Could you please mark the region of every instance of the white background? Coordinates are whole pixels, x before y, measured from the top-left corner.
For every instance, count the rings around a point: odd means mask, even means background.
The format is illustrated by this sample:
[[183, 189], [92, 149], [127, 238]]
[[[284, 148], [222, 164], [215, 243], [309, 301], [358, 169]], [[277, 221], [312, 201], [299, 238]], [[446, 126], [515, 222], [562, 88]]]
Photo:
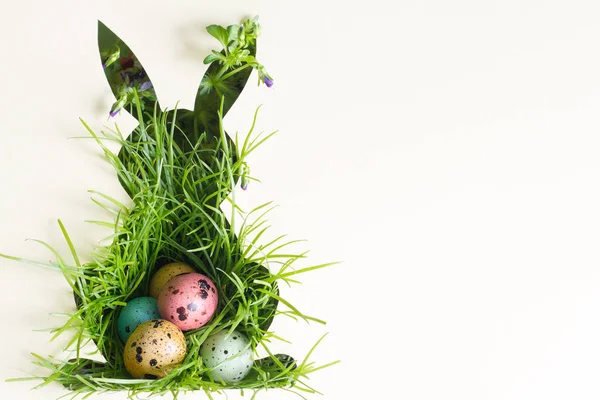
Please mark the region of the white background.
[[[205, 69], [201, 61], [216, 43], [202, 30], [208, 23], [233, 24], [248, 15], [260, 15], [263, 27], [258, 56], [276, 80], [273, 89], [249, 85], [225, 120], [228, 131], [246, 132], [256, 105], [264, 104], [259, 119], [260, 129], [281, 131], [251, 158], [252, 173], [263, 180], [239, 196], [243, 204], [254, 205], [273, 199], [279, 206], [271, 216], [274, 233], [308, 240], [304, 247], [313, 251], [306, 265], [342, 259], [341, 265], [303, 277], [303, 285], [283, 292], [302, 311], [329, 321], [325, 327], [278, 319], [273, 328], [294, 343], [279, 348], [300, 358], [325, 331], [330, 333], [314, 356], [319, 364], [341, 358], [342, 364], [315, 374], [309, 382], [329, 399], [597, 399], [600, 395], [600, 256], [597, 251], [600, 238], [600, 125], [598, 114], [600, 107], [600, 5], [594, 1], [442, 1], [171, 1], [95, 1], [35, 1], [8, 2], [0, 14], [2, 92], [0, 98], [0, 252], [49, 261], [52, 255], [25, 238], [44, 239], [67, 254], [55, 219], [62, 218], [83, 255], [108, 233], [83, 221], [108, 217], [89, 201], [89, 188], [127, 199], [110, 169], [93, 143], [66, 139], [85, 134], [78, 117], [100, 130], [113, 100], [99, 64], [96, 43], [96, 19], [100, 19], [130, 44], [151, 75], [163, 107], [192, 107], [196, 89]], [[0, 259], [0, 393], [7, 398], [50, 399], [64, 393], [57, 385], [31, 391], [32, 383], [5, 383], [3, 379], [43, 372], [32, 365], [29, 353], [56, 354], [62, 344], [35, 330], [56, 326], [62, 321], [48, 313], [70, 311], [73, 298], [60, 274]], [[268, 392], [258, 398], [280, 400], [298, 398], [283, 392]], [[135, 127], [132, 117], [123, 114], [116, 119], [125, 131]], [[124, 393], [104, 397], [124, 400]]]

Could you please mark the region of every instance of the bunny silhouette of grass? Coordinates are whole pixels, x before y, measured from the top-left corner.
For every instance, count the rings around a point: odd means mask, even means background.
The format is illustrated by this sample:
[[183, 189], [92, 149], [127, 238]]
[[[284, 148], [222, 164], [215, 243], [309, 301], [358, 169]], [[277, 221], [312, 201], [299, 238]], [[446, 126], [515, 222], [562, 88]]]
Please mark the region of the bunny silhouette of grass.
[[[89, 134], [102, 148], [124, 189], [131, 196], [131, 205], [125, 205], [106, 195], [95, 192], [94, 202], [115, 217], [114, 221], [90, 221], [111, 229], [108, 244], [95, 250], [89, 263], [82, 263], [64, 225], [58, 222], [71, 251], [73, 263], [69, 263], [48, 244], [39, 241], [55, 255], [56, 262], [45, 264], [8, 256], [2, 257], [59, 269], [73, 291], [77, 310], [68, 316], [64, 325], [53, 330], [52, 339], [64, 334], [73, 333], [66, 350], [74, 352], [74, 358], [60, 361], [35, 354], [37, 364], [51, 370], [47, 377], [18, 379], [42, 379], [40, 386], [59, 381], [75, 395], [126, 389], [131, 397], [141, 393], [176, 395], [189, 390], [204, 390], [210, 399], [212, 393], [231, 387], [253, 390], [275, 388], [312, 393], [317, 392], [306, 383], [308, 374], [335, 363], [318, 366], [309, 361], [313, 348], [301, 363], [287, 355], [271, 353], [268, 345], [274, 340], [285, 340], [268, 330], [274, 317], [280, 315], [308, 322], [325, 323], [319, 319], [305, 315], [281, 296], [279, 285], [298, 283], [299, 274], [327, 267], [330, 263], [293, 270], [296, 263], [307, 255], [285, 251], [294, 241], [287, 241], [281, 236], [262, 244], [267, 232], [266, 217], [272, 208], [270, 202], [245, 213], [235, 202], [235, 186], [249, 180], [246, 158], [273, 135], [254, 135], [257, 111], [250, 131], [243, 141], [229, 136], [223, 129], [223, 118], [243, 88], [253, 68], [259, 70], [259, 78], [271, 85], [273, 80], [255, 60], [257, 24], [246, 20], [244, 24], [219, 29], [212, 26], [208, 29], [226, 48], [220, 52], [215, 52], [205, 60], [211, 64], [199, 88], [194, 111], [177, 109], [162, 111], [154, 97], [143, 93], [149, 89], [147, 74], [133, 53], [114, 70], [136, 64], [139, 69], [126, 77], [127, 101], [117, 98], [118, 103], [138, 119], [139, 126], [126, 138], [117, 127], [96, 133], [82, 120]], [[188, 350], [184, 363], [159, 380], [132, 379], [125, 369], [123, 359], [123, 345], [117, 334], [116, 321], [120, 310], [130, 299], [147, 294], [150, 278], [156, 269], [170, 261], [184, 261], [210, 277], [219, 289], [219, 304], [214, 317], [206, 326], [185, 333]], [[209, 335], [224, 330], [240, 330], [248, 336], [253, 350], [265, 352], [269, 356], [255, 361], [251, 373], [233, 386], [213, 380], [199, 355], [199, 347]], [[100, 22], [98, 35], [114, 39], [110, 49], [129, 48]], [[82, 348], [92, 341], [105, 362], [92, 361], [82, 354]], [[104, 56], [102, 61], [106, 71], [120, 57]], [[107, 140], [121, 145], [119, 154], [112, 153], [106, 145]], [[226, 215], [220, 205], [229, 202], [230, 215]], [[127, 82], [132, 76], [142, 77], [143, 82]], [[122, 90], [110, 85], [116, 97]]]
[[[74, 395], [126, 389], [132, 397], [143, 392], [152, 394], [177, 393], [192, 390], [204, 390], [208, 395], [229, 388], [256, 390], [274, 388], [312, 393], [317, 392], [305, 382], [308, 374], [335, 363], [318, 366], [308, 360], [314, 347], [301, 363], [290, 357], [272, 353], [268, 345], [274, 340], [284, 340], [267, 329], [275, 315], [284, 315], [294, 319], [322, 323], [319, 319], [307, 316], [279, 295], [278, 283], [295, 284], [299, 274], [329, 266], [325, 264], [293, 270], [295, 263], [307, 254], [290, 254], [284, 250], [295, 241], [287, 241], [281, 236], [262, 245], [259, 240], [267, 234], [266, 217], [273, 206], [268, 202], [246, 213], [235, 203], [235, 178], [247, 156], [272, 135], [252, 137], [253, 126], [243, 143], [235, 139], [239, 153], [232, 158], [224, 140], [218, 140], [218, 149], [205, 149], [201, 138], [196, 147], [188, 152], [181, 150], [173, 140], [175, 126], [167, 123], [165, 114], [156, 113], [148, 124], [138, 126], [139, 142], [133, 143], [123, 138], [118, 128], [97, 134], [83, 122], [91, 137], [96, 140], [121, 179], [136, 193], [129, 207], [106, 195], [96, 192], [93, 201], [115, 217], [114, 221], [89, 221], [112, 230], [108, 245], [97, 249], [89, 263], [82, 263], [64, 225], [58, 222], [72, 253], [73, 263], [69, 263], [47, 244], [39, 242], [53, 252], [57, 261], [47, 264], [6, 256], [11, 259], [59, 269], [75, 294], [77, 310], [70, 315], [63, 326], [52, 331], [53, 339], [63, 334], [74, 333], [66, 349], [75, 353], [75, 357], [63, 362], [35, 354], [37, 364], [49, 369], [51, 373], [44, 378], [19, 378], [15, 380], [42, 379], [41, 387], [56, 381], [70, 389]], [[120, 309], [130, 299], [146, 293], [154, 266], [171, 260], [184, 260], [207, 274], [219, 288], [220, 300], [215, 317], [206, 326], [185, 333], [188, 349], [186, 360], [166, 377], [158, 380], [131, 379], [123, 364], [123, 345], [116, 332], [116, 321]], [[250, 337], [253, 350], [264, 350], [270, 356], [256, 361], [250, 374], [234, 386], [214, 381], [207, 374], [199, 353], [200, 346], [209, 335], [224, 330], [243, 330]], [[105, 145], [105, 141], [117, 141], [129, 154], [143, 154], [127, 165]], [[102, 363], [85, 358], [81, 349], [92, 341], [106, 362]], [[231, 215], [209, 205], [213, 197], [230, 203]], [[216, 157], [217, 170], [211, 169], [202, 161], [208, 151]], [[204, 190], [208, 181], [215, 191]], [[276, 308], [278, 302], [286, 306], [283, 310]], [[265, 264], [278, 271], [268, 271]]]

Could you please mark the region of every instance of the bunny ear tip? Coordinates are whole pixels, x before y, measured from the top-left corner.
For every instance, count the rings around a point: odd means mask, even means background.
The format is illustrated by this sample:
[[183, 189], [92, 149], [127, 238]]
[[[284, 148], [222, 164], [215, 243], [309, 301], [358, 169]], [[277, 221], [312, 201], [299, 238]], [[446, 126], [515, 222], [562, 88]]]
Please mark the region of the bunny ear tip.
[[106, 24], [105, 24], [100, 20], [96, 21], [98, 22], [97, 27], [98, 25], [98, 32], [105, 32], [114, 35], [114, 34], [110, 28], [108, 28]]

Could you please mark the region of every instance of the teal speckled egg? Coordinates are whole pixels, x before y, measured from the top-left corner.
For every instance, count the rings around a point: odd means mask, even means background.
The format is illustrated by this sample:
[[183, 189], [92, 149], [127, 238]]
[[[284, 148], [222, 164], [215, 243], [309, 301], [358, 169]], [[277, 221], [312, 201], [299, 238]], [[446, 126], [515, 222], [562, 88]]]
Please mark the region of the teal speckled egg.
[[120, 313], [117, 320], [117, 331], [119, 336], [123, 342], [126, 342], [131, 333], [141, 324], [147, 321], [161, 318], [156, 299], [149, 297], [139, 297], [130, 300]]

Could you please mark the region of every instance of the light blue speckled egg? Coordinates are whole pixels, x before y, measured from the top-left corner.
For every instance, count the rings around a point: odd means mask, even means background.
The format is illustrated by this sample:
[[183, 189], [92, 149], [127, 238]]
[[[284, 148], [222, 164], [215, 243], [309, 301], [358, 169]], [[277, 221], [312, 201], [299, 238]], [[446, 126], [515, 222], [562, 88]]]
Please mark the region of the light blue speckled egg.
[[140, 297], [130, 300], [120, 313], [117, 320], [117, 331], [119, 336], [123, 342], [126, 342], [131, 333], [134, 331], [137, 326], [147, 321], [161, 318], [156, 299], [149, 297]]
[[252, 351], [247, 337], [238, 331], [234, 331], [227, 336], [228, 330], [223, 330], [213, 335], [209, 336], [201, 346], [200, 353], [204, 365], [213, 369], [209, 372], [215, 380], [224, 382], [230, 384], [234, 384], [239, 382], [251, 371], [253, 363], [252, 356]]

